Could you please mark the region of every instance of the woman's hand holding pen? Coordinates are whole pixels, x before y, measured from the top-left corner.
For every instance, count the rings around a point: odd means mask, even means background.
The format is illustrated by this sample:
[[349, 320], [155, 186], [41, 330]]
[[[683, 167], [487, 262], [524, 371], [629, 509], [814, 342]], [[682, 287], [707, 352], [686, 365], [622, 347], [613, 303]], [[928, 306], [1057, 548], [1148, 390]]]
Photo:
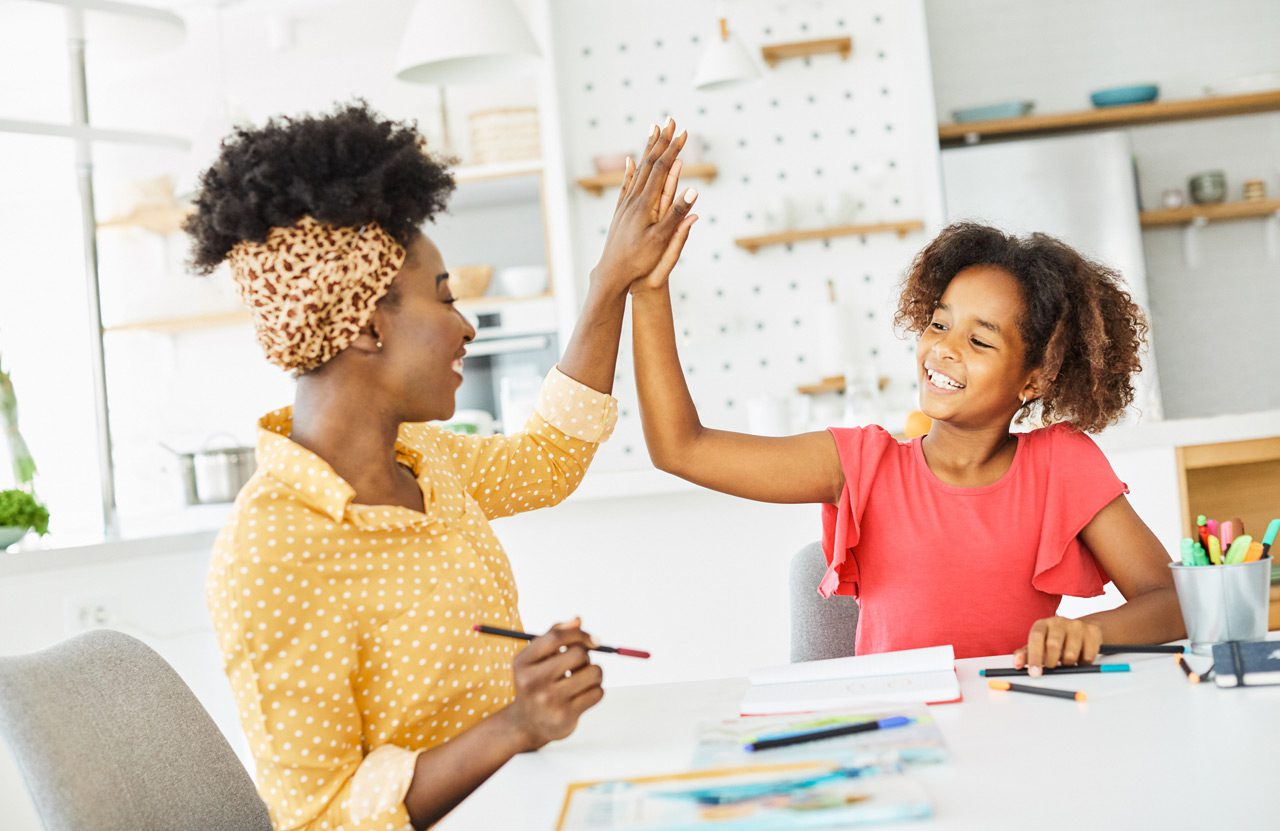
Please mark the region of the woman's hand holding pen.
[[1102, 628], [1097, 624], [1088, 621], [1055, 616], [1036, 621], [1030, 629], [1027, 645], [1018, 649], [1013, 656], [1014, 667], [1018, 669], [1027, 667], [1029, 676], [1039, 676], [1043, 668], [1053, 668], [1063, 665], [1092, 664], [1103, 642]]
[[601, 667], [590, 663], [587, 650], [594, 644], [589, 635], [580, 629], [580, 618], [558, 625], [529, 643], [514, 659], [515, 699], [500, 714], [522, 738], [525, 750], [534, 750], [554, 740], [566, 737], [574, 730], [582, 713], [599, 702], [604, 696]]
[[639, 166], [629, 159], [613, 217], [600, 260], [592, 273], [592, 280], [608, 289], [625, 292], [632, 282], [651, 273], [669, 254], [676, 238], [687, 238], [689, 228], [697, 218], [689, 214], [697, 194], [691, 187], [677, 198], [681, 165], [678, 155], [688, 138], [687, 131], [676, 135], [675, 120], [669, 119], [664, 127], [652, 131]]

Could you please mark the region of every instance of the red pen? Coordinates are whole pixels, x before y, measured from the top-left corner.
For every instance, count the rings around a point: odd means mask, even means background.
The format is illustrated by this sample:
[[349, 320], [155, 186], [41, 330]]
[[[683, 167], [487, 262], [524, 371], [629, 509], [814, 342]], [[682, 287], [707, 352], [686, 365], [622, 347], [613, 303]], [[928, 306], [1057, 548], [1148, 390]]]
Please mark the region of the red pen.
[[[530, 641], [535, 639], [538, 635], [479, 624], [472, 626], [472, 630], [480, 633]], [[590, 648], [590, 651], [619, 654], [625, 656], [646, 659], [651, 657], [650, 653], [646, 651], [621, 647], [596, 646]]]

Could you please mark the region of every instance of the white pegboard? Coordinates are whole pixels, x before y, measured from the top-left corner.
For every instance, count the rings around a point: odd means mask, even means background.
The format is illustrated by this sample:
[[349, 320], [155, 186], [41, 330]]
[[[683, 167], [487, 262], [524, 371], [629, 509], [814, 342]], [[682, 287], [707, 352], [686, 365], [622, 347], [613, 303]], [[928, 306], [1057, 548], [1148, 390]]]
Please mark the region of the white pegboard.
[[[786, 396], [841, 364], [860, 364], [892, 378], [890, 394], [910, 402], [914, 345], [899, 339], [891, 326], [897, 284], [912, 258], [938, 226], [941, 217], [936, 134], [923, 16], [919, 3], [896, 0], [742, 0], [725, 4], [730, 27], [758, 60], [760, 45], [846, 35], [853, 37], [852, 59], [823, 55], [761, 67], [762, 79], [727, 90], [700, 92], [692, 87], [694, 69], [708, 39], [716, 34], [715, 4], [674, 0], [553, 0], [551, 8], [562, 145], [569, 177], [588, 175], [595, 155], [639, 151], [649, 125], [673, 115], [692, 136], [684, 156], [718, 165], [720, 175], [713, 184], [690, 180], [701, 194], [696, 210], [701, 215], [671, 283], [682, 362], [704, 424], [730, 429], [747, 429], [747, 401], [759, 395]], [[929, 230], [900, 239], [889, 233], [765, 248], [751, 256], [732, 240], [776, 230], [790, 202], [798, 227], [922, 218]], [[615, 393], [620, 400], [620, 426], [595, 463], [597, 469], [634, 469], [649, 465], [638, 420], [628, 330], [624, 335]], [[575, 272], [582, 281], [600, 253], [616, 193], [597, 198], [576, 188], [569, 194]], [[830, 281], [839, 297], [846, 356], [832, 356], [834, 339], [823, 331]]]

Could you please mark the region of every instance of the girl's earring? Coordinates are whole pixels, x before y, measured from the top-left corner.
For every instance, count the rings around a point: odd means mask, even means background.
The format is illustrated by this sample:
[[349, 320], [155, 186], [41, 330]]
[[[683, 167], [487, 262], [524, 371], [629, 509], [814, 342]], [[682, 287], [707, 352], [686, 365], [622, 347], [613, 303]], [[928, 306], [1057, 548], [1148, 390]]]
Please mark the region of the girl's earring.
[[383, 344], [381, 340], [377, 340], [375, 345], [377, 350], [381, 351], [383, 348]]
[[1019, 398], [1021, 406], [1025, 408], [1027, 401], [1025, 394], [1020, 393]]

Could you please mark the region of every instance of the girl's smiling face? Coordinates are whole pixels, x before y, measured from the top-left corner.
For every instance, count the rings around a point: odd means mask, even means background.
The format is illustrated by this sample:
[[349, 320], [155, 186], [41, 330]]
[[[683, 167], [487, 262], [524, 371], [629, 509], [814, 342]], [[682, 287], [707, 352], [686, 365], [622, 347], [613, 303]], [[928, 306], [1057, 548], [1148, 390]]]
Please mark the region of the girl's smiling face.
[[1025, 366], [1025, 349], [1019, 325], [1024, 306], [1017, 280], [1003, 269], [992, 265], [974, 265], [959, 271], [946, 287], [917, 346], [917, 357], [921, 410], [931, 418], [958, 426], [983, 427], [1008, 423], [1021, 404], [1018, 396], [1025, 395], [1028, 401], [1038, 395], [1035, 369]]

